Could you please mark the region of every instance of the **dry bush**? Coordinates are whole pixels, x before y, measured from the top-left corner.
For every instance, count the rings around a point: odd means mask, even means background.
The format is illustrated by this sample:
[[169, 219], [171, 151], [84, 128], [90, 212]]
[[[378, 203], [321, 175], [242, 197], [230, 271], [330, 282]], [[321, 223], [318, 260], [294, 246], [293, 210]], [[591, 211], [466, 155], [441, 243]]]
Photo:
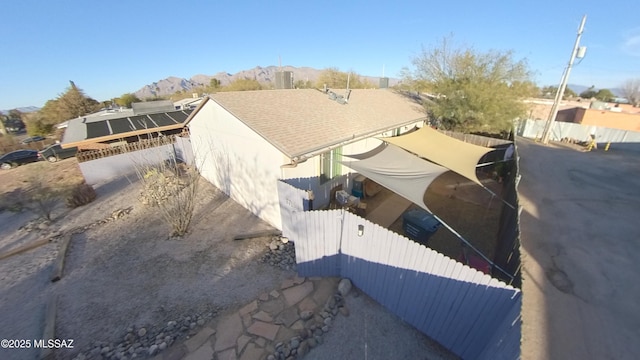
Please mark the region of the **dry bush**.
[[[170, 153], [168, 160], [162, 160], [154, 162], [149, 159], [145, 161], [135, 161], [136, 173], [143, 186], [143, 190], [140, 199], [143, 204], [159, 208], [164, 219], [171, 227], [171, 237], [182, 237], [187, 233], [193, 217], [200, 175], [195, 167], [189, 167], [177, 160], [174, 153]], [[159, 147], [158, 153], [163, 150]]]
[[5, 210], [13, 212], [21, 212], [25, 207], [25, 203], [27, 202], [27, 198], [25, 192], [22, 188], [16, 188], [11, 191], [0, 194], [0, 211], [5, 211]]
[[73, 187], [69, 192], [65, 200], [68, 208], [74, 208], [85, 205], [94, 201], [97, 195], [93, 187], [85, 183], [83, 183]]
[[27, 192], [27, 196], [28, 202], [27, 207], [46, 220], [51, 221], [53, 211], [58, 204], [62, 196], [61, 191], [53, 188], [47, 184], [40, 177], [34, 177], [29, 182], [29, 188]]

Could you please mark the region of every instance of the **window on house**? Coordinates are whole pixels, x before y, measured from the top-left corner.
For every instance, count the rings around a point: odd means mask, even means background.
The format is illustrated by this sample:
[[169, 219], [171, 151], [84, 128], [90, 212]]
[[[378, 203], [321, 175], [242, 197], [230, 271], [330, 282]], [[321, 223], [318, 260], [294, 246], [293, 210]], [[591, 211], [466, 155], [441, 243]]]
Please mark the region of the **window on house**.
[[342, 148], [340, 147], [327, 152], [320, 155], [320, 183], [322, 184], [327, 182], [333, 179], [338, 176], [342, 175], [342, 164], [338, 161], [342, 161]]

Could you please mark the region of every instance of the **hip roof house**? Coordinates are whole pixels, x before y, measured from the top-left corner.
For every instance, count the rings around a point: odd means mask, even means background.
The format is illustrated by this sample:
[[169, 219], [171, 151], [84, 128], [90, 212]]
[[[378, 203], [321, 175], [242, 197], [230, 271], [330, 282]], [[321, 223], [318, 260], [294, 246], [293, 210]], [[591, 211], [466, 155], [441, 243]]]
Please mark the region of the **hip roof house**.
[[350, 181], [349, 168], [341, 164], [342, 154], [355, 154], [372, 150], [382, 143], [376, 137], [402, 134], [425, 122], [427, 116], [418, 99], [390, 90], [360, 89], [335, 91], [310, 89], [290, 89], [217, 93], [206, 97], [185, 123], [189, 128], [196, 163], [202, 176], [252, 212], [278, 229], [282, 229], [282, 224], [277, 184], [279, 180], [295, 181], [296, 186], [313, 192], [313, 206], [317, 208], [328, 204], [330, 189], [340, 183], [346, 184]]

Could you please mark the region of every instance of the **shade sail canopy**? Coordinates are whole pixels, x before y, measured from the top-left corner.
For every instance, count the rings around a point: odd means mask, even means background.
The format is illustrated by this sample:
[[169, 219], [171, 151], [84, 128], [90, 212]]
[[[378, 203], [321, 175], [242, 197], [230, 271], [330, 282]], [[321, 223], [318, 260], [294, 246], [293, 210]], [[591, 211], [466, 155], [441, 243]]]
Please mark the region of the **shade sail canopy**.
[[494, 150], [494, 149], [468, 143], [443, 134], [427, 126], [425, 126], [419, 130], [403, 135], [387, 138], [380, 138], [385, 142], [393, 144], [451, 170], [472, 181], [480, 185], [481, 184], [476, 175], [476, 167], [481, 158], [487, 153]]
[[[430, 162], [408, 153], [400, 148], [393, 145], [388, 145], [372, 156], [361, 160], [349, 161], [342, 161], [341, 163], [355, 170], [361, 174], [373, 180], [379, 184], [400, 195], [423, 208], [429, 211], [424, 201], [425, 192], [432, 181], [441, 174], [447, 171], [446, 168]], [[349, 157], [361, 158], [359, 155]]]

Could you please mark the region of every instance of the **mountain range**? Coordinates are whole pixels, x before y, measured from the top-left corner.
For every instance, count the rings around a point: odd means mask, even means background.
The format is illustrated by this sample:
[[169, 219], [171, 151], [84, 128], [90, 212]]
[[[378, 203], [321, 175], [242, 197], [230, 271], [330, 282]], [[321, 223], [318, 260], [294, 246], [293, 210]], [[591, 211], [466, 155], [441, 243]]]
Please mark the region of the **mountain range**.
[[[33, 106], [29, 106], [27, 107], [22, 107], [14, 109], [17, 110], [22, 113], [28, 113], [38, 111], [41, 109], [38, 107]], [[12, 110], [0, 110], [0, 114], [5, 115], [10, 114], [8, 113]]]
[[[213, 75], [198, 74], [188, 79], [176, 77], [169, 77], [145, 86], [134, 93], [140, 99], [152, 98], [158, 96], [167, 96], [179, 91], [189, 92], [193, 89], [204, 86], [208, 86], [213, 78], [217, 79], [221, 85], [225, 86], [238, 79], [249, 79], [256, 80], [262, 84], [275, 86], [275, 74], [279, 71], [289, 71], [293, 72], [293, 78], [294, 82], [301, 80], [304, 81], [311, 81], [314, 85], [320, 74], [325, 70], [320, 70], [308, 67], [278, 66], [272, 66], [262, 67], [258, 66], [252, 69], [245, 70], [232, 74], [225, 72], [219, 72]], [[379, 77], [366, 76], [361, 76], [361, 79], [366, 80], [377, 86], [379, 83]], [[393, 86], [400, 81], [397, 79], [389, 79], [389, 86]]]

